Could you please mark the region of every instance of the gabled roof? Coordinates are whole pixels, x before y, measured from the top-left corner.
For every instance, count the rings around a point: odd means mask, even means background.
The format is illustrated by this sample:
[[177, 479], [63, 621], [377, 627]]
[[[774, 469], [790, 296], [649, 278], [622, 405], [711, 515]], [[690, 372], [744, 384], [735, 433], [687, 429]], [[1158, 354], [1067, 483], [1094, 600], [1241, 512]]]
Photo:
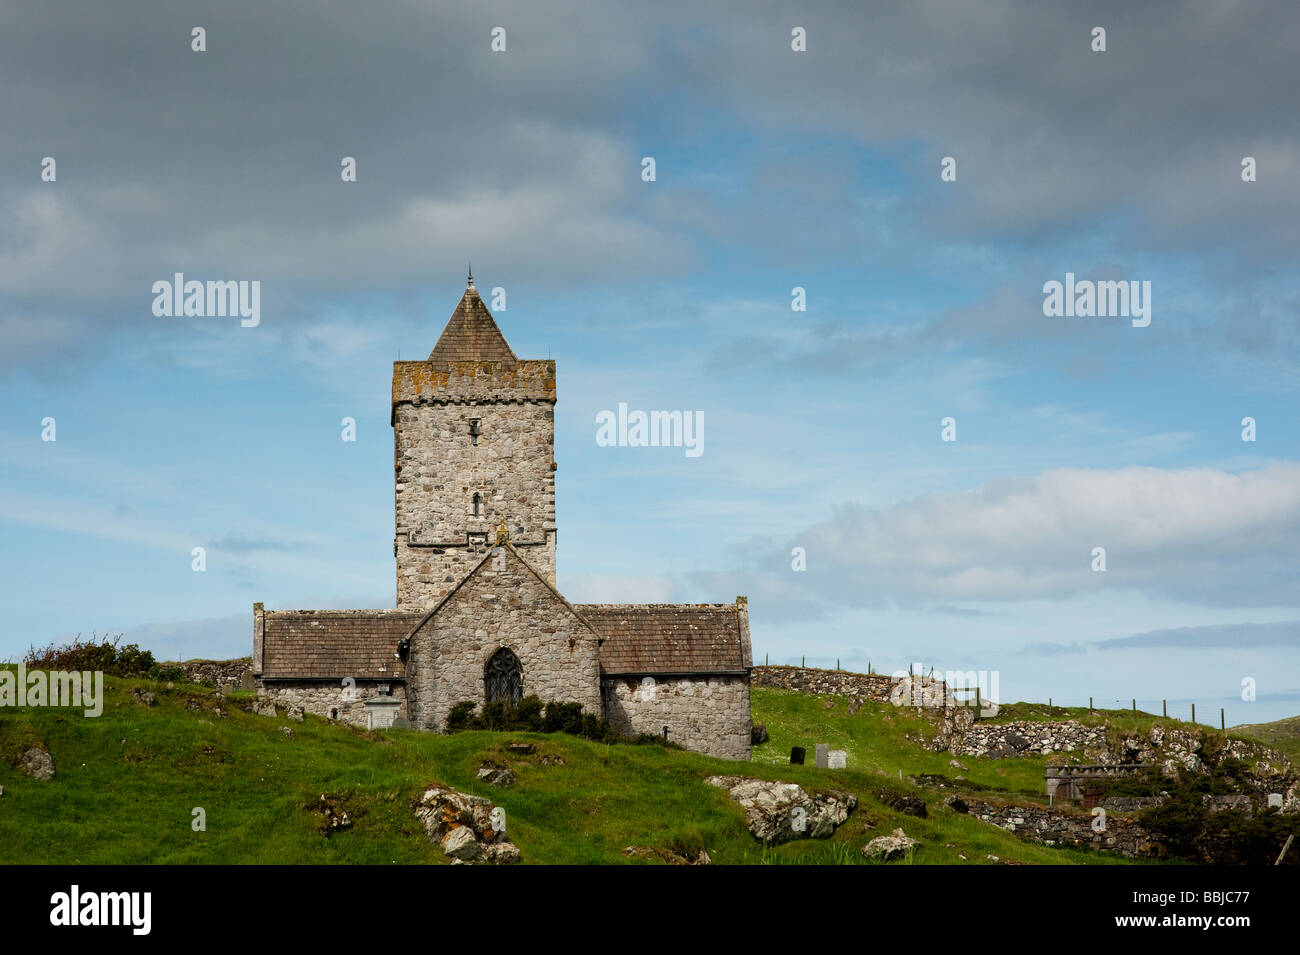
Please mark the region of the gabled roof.
[[479, 296], [471, 275], [464, 294], [443, 331], [428, 360], [435, 363], [476, 362], [516, 362], [517, 358], [505, 339], [488, 308]]
[[349, 677], [360, 680], [404, 679], [404, 663], [395, 656], [397, 645], [423, 613], [394, 610], [292, 610], [265, 612], [262, 679], [317, 679], [340, 680]]
[[541, 574], [517, 550], [509, 540], [500, 540], [488, 549], [480, 560], [429, 610], [415, 615], [415, 621], [403, 636], [402, 644], [406, 645], [409, 640], [450, 601], [453, 596], [472, 579], [489, 560], [495, 557], [494, 551], [496, 547], [503, 547], [516, 559], [566, 608], [585, 626], [599, 638], [600, 635], [574, 606]]
[[652, 604], [648, 605], [576, 605], [575, 609], [603, 639], [600, 652], [602, 670], [608, 675], [744, 673], [750, 665], [746, 651], [747, 625], [739, 606], [706, 604], [682, 605]]

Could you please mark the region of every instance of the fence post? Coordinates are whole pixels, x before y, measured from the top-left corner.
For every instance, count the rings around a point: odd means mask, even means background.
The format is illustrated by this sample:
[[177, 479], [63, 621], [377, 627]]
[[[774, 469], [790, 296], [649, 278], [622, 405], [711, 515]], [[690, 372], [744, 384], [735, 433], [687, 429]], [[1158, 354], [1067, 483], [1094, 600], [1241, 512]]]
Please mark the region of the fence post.
[[1092, 711], [1093, 709], [1093, 697], [1089, 696], [1089, 710]]
[[1162, 699], [1162, 716], [1167, 718], [1167, 700]]
[[1220, 712], [1221, 716], [1221, 731], [1226, 731], [1226, 721], [1224, 708], [1221, 708]]
[[801, 656], [801, 669], [806, 667], [806, 656]]
[[1191, 720], [1194, 724], [1196, 722], [1195, 709], [1195, 705], [1193, 702], [1191, 705]]
[[1135, 715], [1136, 713], [1136, 701], [1134, 697], [1132, 700], [1132, 711]]

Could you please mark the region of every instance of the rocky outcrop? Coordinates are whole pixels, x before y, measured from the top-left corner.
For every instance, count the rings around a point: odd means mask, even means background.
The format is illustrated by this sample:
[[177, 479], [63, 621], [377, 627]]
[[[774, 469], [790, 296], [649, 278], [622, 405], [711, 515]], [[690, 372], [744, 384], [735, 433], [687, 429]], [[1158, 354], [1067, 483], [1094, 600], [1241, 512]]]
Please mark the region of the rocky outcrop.
[[22, 773], [40, 781], [48, 781], [53, 779], [55, 775], [55, 767], [51, 756], [48, 751], [41, 747], [30, 747], [23, 752], [16, 765], [17, 770]]
[[711, 776], [706, 779], [706, 783], [726, 789], [730, 795], [745, 811], [749, 831], [768, 846], [805, 838], [828, 838], [857, 805], [857, 797], [850, 793], [830, 790], [810, 795], [797, 784], [732, 776]]
[[[494, 828], [494, 807], [490, 800], [431, 785], [414, 804], [414, 811], [430, 839], [441, 846], [445, 855], [458, 863], [514, 864], [520, 860], [520, 853], [517, 847], [507, 839], [503, 822]], [[498, 814], [498, 820], [504, 820], [503, 812]]]
[[888, 862], [905, 855], [908, 850], [919, 844], [919, 840], [907, 836], [902, 828], [896, 828], [889, 835], [877, 837], [868, 842], [861, 850], [863, 854], [869, 857], [881, 857], [882, 861]]
[[486, 764], [478, 769], [477, 778], [492, 786], [501, 787], [507, 787], [513, 785], [516, 780], [515, 774], [508, 768]]

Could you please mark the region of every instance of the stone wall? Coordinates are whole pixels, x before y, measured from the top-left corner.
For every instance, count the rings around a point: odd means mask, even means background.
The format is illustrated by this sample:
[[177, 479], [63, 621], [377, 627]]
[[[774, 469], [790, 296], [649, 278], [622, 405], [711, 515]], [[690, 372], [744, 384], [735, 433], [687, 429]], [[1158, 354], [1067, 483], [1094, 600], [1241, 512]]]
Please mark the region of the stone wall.
[[457, 701], [485, 701], [484, 673], [487, 662], [503, 646], [513, 651], [522, 665], [523, 695], [536, 695], [544, 702], [579, 702], [587, 713], [602, 715], [598, 637], [508, 544], [499, 567], [496, 560], [485, 561], [411, 638], [406, 667], [409, 716], [416, 727], [444, 732], [448, 713]]
[[668, 727], [668, 740], [691, 750], [728, 759], [750, 759], [751, 730], [749, 681], [743, 676], [700, 675], [696, 676], [661, 676], [648, 683], [642, 678], [607, 678], [603, 682], [606, 718], [616, 732], [630, 737], [644, 733], [662, 736], [664, 727]]
[[1104, 816], [1104, 827], [1098, 830], [1093, 827], [1101, 817], [1092, 814], [1030, 806], [1002, 805], [965, 798], [969, 813], [977, 818], [1010, 831], [1023, 840], [1048, 845], [1087, 847], [1103, 851], [1113, 851], [1130, 858], [1156, 854], [1155, 840], [1152, 835], [1133, 820], [1111, 813]]
[[949, 751], [955, 755], [999, 758], [1015, 756], [1049, 755], [1056, 752], [1093, 751], [1098, 754], [1098, 761], [1106, 761], [1100, 757], [1107, 749], [1107, 727], [1087, 727], [1075, 720], [1055, 722], [1022, 721], [1002, 723], [974, 723], [961, 732], [935, 738], [930, 748]]
[[[328, 719], [335, 719], [362, 727], [367, 726], [367, 715], [364, 701], [378, 695], [376, 688], [380, 681], [357, 680], [354, 689], [341, 686], [341, 681], [260, 681], [258, 688], [258, 700], [270, 701], [286, 709], [301, 707], [303, 711]], [[406, 691], [402, 682], [384, 681], [390, 688], [390, 696], [404, 703], [406, 699]], [[405, 705], [398, 710], [398, 716], [406, 716]]]
[[[430, 607], [453, 588], [495, 540], [498, 526], [504, 521], [512, 543], [554, 586], [556, 533], [554, 466], [555, 363], [551, 361], [434, 364], [427, 362], [397, 362], [394, 367], [392, 419], [395, 451], [395, 546], [397, 566], [397, 600], [399, 609]], [[480, 422], [476, 445], [470, 431], [473, 418]], [[481, 495], [481, 512], [474, 516], [473, 495]]]
[[924, 676], [914, 679], [908, 677], [898, 678], [882, 674], [865, 674], [841, 670], [830, 670], [790, 666], [771, 665], [754, 667], [751, 672], [752, 686], [778, 688], [813, 694], [827, 694], [865, 697], [877, 702], [901, 701], [902, 705], [951, 706], [956, 702], [943, 681]]
[[193, 660], [177, 662], [164, 662], [159, 665], [165, 667], [179, 666], [184, 671], [184, 679], [189, 682], [219, 687], [241, 688], [245, 672], [251, 674], [251, 657], [232, 660], [217, 661], [211, 660]]

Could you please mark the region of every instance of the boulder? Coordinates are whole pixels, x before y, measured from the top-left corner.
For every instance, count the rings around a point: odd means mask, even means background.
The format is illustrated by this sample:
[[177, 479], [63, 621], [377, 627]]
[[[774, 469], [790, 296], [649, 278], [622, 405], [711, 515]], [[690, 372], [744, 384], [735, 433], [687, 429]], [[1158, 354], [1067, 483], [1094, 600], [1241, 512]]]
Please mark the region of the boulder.
[[492, 786], [507, 787], [516, 783], [516, 776], [510, 769], [489, 765], [484, 765], [477, 771], [477, 778]]
[[440, 842], [445, 855], [464, 861], [475, 861], [483, 857], [483, 849], [471, 828], [467, 826], [457, 826], [448, 830]]
[[154, 694], [138, 686], [132, 688], [131, 695], [134, 701], [140, 705], [153, 706], [156, 704], [156, 699]]
[[869, 857], [881, 856], [882, 861], [887, 862], [904, 855], [909, 848], [919, 845], [919, 841], [906, 835], [902, 828], [895, 828], [890, 835], [877, 837], [873, 839], [862, 848], [862, 853]]
[[272, 700], [265, 698], [259, 698], [253, 702], [252, 712], [256, 715], [276, 717], [276, 708], [275, 704]]
[[851, 793], [829, 790], [810, 795], [797, 784], [732, 776], [713, 776], [706, 779], [708, 784], [727, 789], [731, 797], [745, 810], [747, 826], [756, 839], [770, 845], [806, 838], [828, 838], [856, 806], [857, 798]]
[[525, 742], [512, 742], [506, 747], [510, 752], [517, 755], [531, 755], [535, 750], [534, 744]]
[[299, 722], [304, 722], [304, 709], [299, 705], [293, 705], [288, 708], [286, 715], [288, 719]]
[[55, 767], [51, 756], [45, 749], [38, 747], [31, 747], [24, 752], [17, 763], [17, 770], [39, 781], [47, 781], [53, 779], [55, 775]]
[[765, 724], [753, 724], [751, 728], [751, 745], [760, 745], [768, 741], [768, 732]]
[[519, 851], [507, 838], [504, 832], [497, 832], [492, 827], [493, 805], [490, 800], [438, 786], [430, 786], [414, 804], [414, 811], [430, 839], [440, 845], [449, 857], [462, 863], [480, 861], [496, 864], [512, 864], [520, 859]]

